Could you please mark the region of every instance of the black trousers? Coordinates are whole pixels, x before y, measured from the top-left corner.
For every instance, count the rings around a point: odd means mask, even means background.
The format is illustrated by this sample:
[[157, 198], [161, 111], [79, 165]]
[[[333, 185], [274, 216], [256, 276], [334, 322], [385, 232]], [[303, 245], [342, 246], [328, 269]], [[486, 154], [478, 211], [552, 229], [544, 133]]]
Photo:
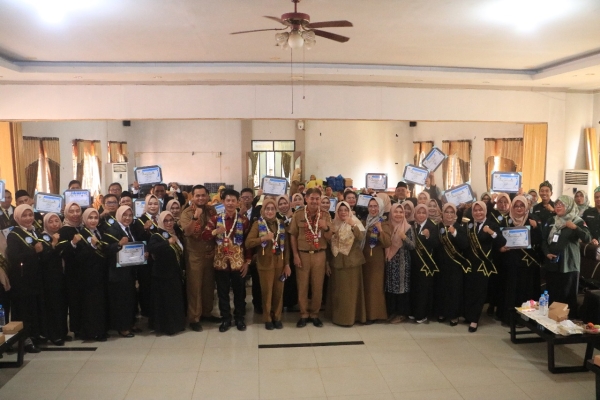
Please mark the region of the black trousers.
[[389, 316], [395, 315], [400, 316], [408, 316], [410, 312], [410, 293], [395, 294], [393, 293], [385, 292], [386, 307], [388, 315]]
[[219, 308], [223, 321], [231, 320], [232, 317], [230, 301], [230, 289], [233, 290], [234, 300], [234, 309], [233, 316], [235, 320], [243, 319], [245, 315], [245, 308], [246, 304], [245, 299], [245, 280], [241, 276], [239, 271], [221, 270], [217, 270], [215, 273], [215, 277], [217, 289]]
[[0, 304], [4, 310], [5, 314], [5, 323], [11, 322], [10, 321], [10, 312], [11, 308], [10, 295], [10, 291], [5, 291], [3, 286], [0, 283]]
[[433, 310], [434, 284], [434, 276], [427, 276], [424, 272], [420, 271], [421, 266], [414, 267], [413, 265], [411, 277], [411, 301], [412, 314], [416, 320], [421, 320], [430, 316]]
[[483, 306], [485, 304], [488, 288], [489, 278], [480, 272], [473, 271], [466, 274], [464, 280], [464, 316], [467, 321], [473, 323], [478, 323], [480, 318]]
[[141, 315], [149, 318], [149, 325], [152, 325], [153, 311], [153, 301], [151, 292], [152, 272], [152, 264], [151, 260], [148, 260], [148, 264], [138, 266], [137, 277], [139, 287], [138, 292], [138, 297]]
[[551, 305], [554, 301], [569, 304], [569, 318], [577, 318], [577, 297], [579, 274], [577, 271], [564, 273], [546, 271], [546, 290], [548, 290]]

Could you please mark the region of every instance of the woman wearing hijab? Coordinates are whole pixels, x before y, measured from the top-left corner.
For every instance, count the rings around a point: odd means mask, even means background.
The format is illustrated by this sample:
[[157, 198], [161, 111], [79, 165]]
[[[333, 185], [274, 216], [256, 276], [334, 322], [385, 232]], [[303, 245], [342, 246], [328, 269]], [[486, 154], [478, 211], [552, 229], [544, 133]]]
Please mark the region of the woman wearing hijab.
[[490, 275], [497, 274], [496, 261], [496, 251], [505, 245], [506, 241], [494, 219], [487, 216], [487, 207], [483, 201], [476, 201], [473, 206], [473, 222], [468, 222], [467, 231], [470, 245], [466, 252], [471, 268], [470, 272], [465, 274], [464, 287], [464, 314], [466, 321], [470, 323], [469, 332], [476, 332], [482, 309], [486, 299], [489, 279]]
[[141, 331], [135, 327], [135, 320], [137, 301], [135, 283], [136, 279], [135, 275], [137, 266], [132, 265], [126, 266], [117, 265], [118, 259], [118, 253], [126, 243], [137, 241], [137, 238], [130, 228], [133, 222], [133, 210], [128, 206], [120, 206], [116, 213], [116, 221], [105, 235], [108, 246], [109, 259], [108, 266], [108, 287], [109, 323], [110, 328], [116, 330], [121, 337], [130, 338], [135, 336], [133, 332]]
[[16, 225], [7, 236], [7, 248], [6, 252], [8, 264], [8, 276], [11, 287], [10, 293], [11, 297], [11, 321], [23, 321], [23, 330], [26, 338], [25, 351], [32, 353], [39, 353], [40, 349], [36, 346], [40, 341], [43, 323], [42, 302], [42, 294], [43, 286], [40, 259], [40, 254], [44, 249], [41, 240], [41, 234], [34, 229], [34, 212], [31, 206], [23, 204], [16, 207], [13, 213], [13, 217]]
[[175, 220], [171, 212], [163, 210], [158, 219], [158, 230], [152, 234], [147, 249], [154, 259], [152, 271], [152, 291], [154, 315], [154, 330], [169, 335], [184, 331], [186, 322], [183, 288], [183, 272], [185, 268], [182, 239], [177, 234], [174, 228]]
[[464, 276], [471, 268], [470, 261], [463, 255], [469, 246], [469, 241], [465, 226], [457, 220], [457, 209], [455, 205], [448, 203], [443, 206], [442, 219], [438, 225], [440, 241], [442, 245], [441, 249], [438, 253], [438, 263], [440, 270], [438, 293], [438, 309], [439, 315], [438, 319], [440, 322], [448, 318], [451, 326], [456, 326], [462, 311], [463, 295], [463, 286]]
[[[171, 200], [167, 202], [166, 211], [172, 212], [171, 213], [175, 219], [176, 223], [179, 221], [181, 214], [181, 205], [178, 200], [174, 199]], [[176, 229], [178, 227], [177, 223], [176, 225]]]
[[75, 338], [79, 338], [81, 333], [82, 309], [82, 299], [84, 290], [81, 284], [82, 278], [81, 260], [78, 255], [84, 245], [81, 241], [81, 236], [79, 233], [82, 223], [82, 213], [81, 208], [77, 203], [71, 202], [65, 205], [63, 227], [59, 229], [59, 241], [56, 247], [64, 263], [64, 271], [67, 296], [67, 301], [69, 312], [69, 330], [75, 333]]
[[409, 200], [408, 200], [401, 203], [405, 214], [405, 218], [408, 223], [412, 226], [414, 225], [414, 220], [415, 222], [414, 215], [414, 204]]
[[350, 206], [347, 202], [343, 201], [336, 206], [336, 215], [333, 223], [331, 243], [333, 257], [330, 265], [327, 270], [329, 281], [328, 298], [326, 312], [334, 324], [342, 326], [352, 326], [355, 322], [366, 323], [366, 315], [363, 286], [362, 267], [365, 261], [362, 251], [361, 242], [366, 230], [360, 221], [352, 214]]
[[541, 246], [544, 257], [542, 267], [545, 271], [546, 287], [553, 302], [561, 302], [569, 305], [570, 313], [569, 318], [576, 318], [577, 308], [577, 296], [580, 267], [580, 253], [579, 240], [585, 243], [591, 242], [591, 235], [583, 220], [578, 215], [578, 208], [571, 197], [563, 195], [559, 197], [554, 206], [556, 215], [548, 220], [542, 229], [542, 242]]
[[[488, 291], [489, 303], [487, 311], [487, 315], [492, 316], [496, 313], [496, 318], [500, 320], [506, 320], [507, 318], [504, 311], [506, 283], [506, 267], [507, 263], [504, 259], [504, 252], [499, 252], [495, 257], [497, 262], [496, 265], [498, 273], [490, 276], [488, 286]], [[487, 216], [495, 222], [501, 229], [509, 226], [511, 202], [509, 195], [505, 193], [499, 193], [495, 199], [495, 207], [490, 213], [488, 208]]]
[[[414, 232], [405, 215], [405, 210], [401, 204], [397, 203], [391, 206], [389, 223], [390, 229], [390, 246], [385, 249], [385, 275], [384, 286], [387, 312], [389, 316], [388, 321], [394, 324], [402, 322], [406, 319], [410, 312], [410, 297], [411, 263], [411, 250], [415, 248], [414, 236]], [[409, 200], [407, 203], [413, 204]]]
[[422, 204], [427, 205], [431, 199], [429, 193], [424, 191], [420, 193], [419, 194], [417, 198], [417, 204]]
[[385, 271], [385, 249], [391, 245], [391, 226], [385, 222], [383, 217], [385, 209], [383, 200], [379, 197], [374, 197], [369, 200], [368, 207], [369, 214], [365, 221], [365, 226], [366, 232], [365, 237], [362, 241], [363, 254], [365, 259], [365, 263], [362, 268], [367, 324], [370, 324], [377, 320], [385, 320], [388, 318], [386, 308], [384, 287]]
[[390, 196], [386, 193], [382, 192], [381, 193], [377, 193], [376, 197], [381, 199], [383, 202], [383, 216], [385, 220], [389, 220], [389, 214], [391, 210], [391, 205], [392, 205]]
[[415, 249], [412, 254], [411, 299], [412, 315], [417, 323], [427, 323], [428, 317], [431, 313], [433, 309], [434, 287], [434, 275], [439, 271], [434, 254], [439, 244], [439, 232], [436, 226], [428, 217], [428, 209], [426, 205], [421, 203], [415, 207], [415, 220], [414, 227], [416, 232]]
[[300, 208], [304, 207], [305, 204], [303, 195], [300, 193], [296, 193], [292, 196], [291, 209], [293, 210], [297, 210]]
[[532, 197], [532, 201], [533, 205], [537, 204], [538, 202], [538, 193], [536, 189], [531, 189], [526, 193]]
[[[136, 219], [132, 227], [132, 232], [138, 241], [144, 241], [148, 244], [152, 234], [158, 231], [158, 217], [161, 208], [159, 200], [155, 195], [150, 194], [145, 197], [144, 213], [140, 218]], [[153, 320], [151, 288], [153, 259], [149, 257], [146, 265], [137, 266], [136, 273], [138, 282], [139, 302], [141, 315], [148, 318], [148, 326], [153, 329]]]
[[320, 203], [320, 207], [321, 211], [328, 212], [333, 220], [334, 216], [335, 218], [335, 212], [331, 211], [330, 212], [331, 205], [331, 201], [329, 197], [327, 196], [322, 196], [321, 199]]
[[436, 225], [440, 223], [442, 219], [442, 211], [441, 211], [439, 202], [436, 199], [432, 199], [428, 201], [427, 206], [428, 214], [428, 218]]
[[46, 213], [43, 219], [43, 230], [40, 242], [44, 245], [44, 250], [40, 256], [42, 267], [42, 276], [44, 296], [44, 307], [45, 335], [54, 345], [63, 346], [68, 333], [67, 320], [67, 309], [65, 279], [63, 271], [63, 261], [57, 248], [60, 236], [58, 232], [63, 225], [58, 215], [54, 213]]
[[82, 272], [80, 284], [83, 288], [82, 307], [81, 333], [84, 338], [89, 340], [106, 341], [107, 337], [106, 333], [107, 309], [106, 301], [107, 295], [107, 273], [108, 267], [107, 246], [102, 235], [98, 229], [99, 219], [99, 212], [92, 208], [87, 208], [83, 213], [82, 218], [83, 226], [80, 232], [82, 246], [78, 255]]
[[519, 306], [525, 301], [536, 298], [539, 294], [540, 286], [540, 264], [537, 250], [542, 240], [541, 226], [538, 221], [534, 219], [533, 215], [529, 215], [529, 201], [523, 196], [519, 195], [513, 199], [508, 220], [509, 227], [529, 227], [529, 232], [531, 239], [531, 248], [527, 249], [510, 249], [503, 247], [499, 250], [503, 255], [502, 259], [504, 270], [506, 274], [504, 311], [503, 316], [503, 321], [508, 324], [510, 312], [514, 307]]
[[[283, 307], [287, 308], [291, 308], [297, 305], [298, 296], [297, 289], [297, 284], [295, 274], [295, 267], [293, 257], [289, 257], [290, 275], [284, 282], [283, 299]], [[283, 220], [284, 222], [286, 234], [286, 239], [287, 243], [290, 243], [289, 227], [294, 211], [294, 209], [290, 206], [290, 202], [287, 196], [280, 196], [276, 198], [277, 210], [277, 218]]]
[[246, 238], [245, 245], [247, 249], [258, 248], [256, 252], [257, 260], [257, 268], [260, 280], [263, 312], [263, 321], [267, 330], [282, 329], [281, 315], [283, 306], [283, 296], [284, 282], [290, 275], [289, 256], [290, 248], [284, 220], [277, 218], [277, 210], [276, 201], [267, 198], [263, 203], [261, 210], [261, 217], [254, 222]]
[[584, 212], [588, 209], [590, 208], [590, 204], [589, 199], [587, 193], [583, 190], [579, 190], [575, 193], [574, 198], [574, 200], [576, 205], [578, 209], [578, 217], [582, 217]]

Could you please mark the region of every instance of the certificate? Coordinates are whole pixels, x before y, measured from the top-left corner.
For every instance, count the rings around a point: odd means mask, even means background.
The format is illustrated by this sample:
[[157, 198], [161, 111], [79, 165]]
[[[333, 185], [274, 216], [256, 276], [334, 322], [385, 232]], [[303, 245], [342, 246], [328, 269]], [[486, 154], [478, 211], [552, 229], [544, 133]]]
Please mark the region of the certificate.
[[530, 226], [524, 226], [522, 227], [505, 227], [501, 228], [502, 234], [506, 240], [506, 247], [512, 249], [527, 249], [531, 248], [531, 243]]
[[62, 196], [53, 194], [45, 193], [36, 193], [34, 197], [34, 207], [36, 211], [47, 213], [50, 212], [60, 214], [62, 213], [63, 200]]
[[491, 179], [491, 190], [495, 192], [516, 193], [518, 192], [521, 186], [521, 174], [516, 172], [493, 172]]
[[13, 226], [7, 228], [2, 230], [2, 234], [3, 234], [5, 238], [7, 238], [9, 234], [14, 228]]
[[74, 202], [80, 206], [81, 208], [85, 208], [90, 207], [91, 203], [90, 202], [90, 190], [67, 190], [64, 192], [65, 204], [71, 203], [69, 202]]
[[425, 168], [418, 167], [411, 164], [405, 166], [403, 177], [406, 182], [408, 182], [423, 186], [425, 185], [425, 182], [429, 174], [429, 170]]
[[145, 200], [137, 199], [134, 202], [134, 217], [139, 218], [144, 214], [145, 202]]
[[132, 242], [123, 245], [122, 249], [117, 253], [117, 267], [121, 267], [133, 265], [138, 265], [147, 264], [147, 261], [144, 256], [145, 252], [145, 246], [144, 242]]
[[366, 173], [366, 186], [364, 186], [368, 189], [381, 190], [386, 190], [388, 186], [388, 178], [387, 174], [383, 173]]
[[476, 199], [474, 198], [471, 186], [468, 184], [462, 184], [452, 189], [445, 191], [443, 194], [448, 202], [457, 206], [460, 204], [465, 204], [473, 202]]
[[262, 178], [261, 187], [264, 194], [269, 195], [276, 195], [274, 196], [286, 195], [288, 183], [287, 179], [281, 177], [271, 176], [266, 176]]
[[160, 167], [156, 165], [152, 166], [140, 167], [134, 169], [136, 180], [140, 185], [149, 185], [162, 182], [162, 172]]
[[338, 202], [338, 199], [336, 198], [330, 198], [330, 206], [329, 210], [330, 212], [334, 212], [336, 211], [336, 207]]
[[5, 180], [0, 180], [0, 202], [4, 202], [5, 200], [5, 194], [6, 184]]
[[358, 200], [357, 201], [356, 206], [368, 207], [368, 205], [369, 201], [374, 197], [367, 195], [362, 195], [362, 194], [358, 196]]
[[224, 204], [220, 203], [221, 204], [216, 204], [214, 207], [217, 213], [217, 214], [221, 214], [225, 212], [225, 208]]
[[440, 166], [447, 157], [443, 152], [436, 147], [433, 147], [430, 151], [425, 157], [422, 161], [421, 164], [430, 171], [433, 172]]

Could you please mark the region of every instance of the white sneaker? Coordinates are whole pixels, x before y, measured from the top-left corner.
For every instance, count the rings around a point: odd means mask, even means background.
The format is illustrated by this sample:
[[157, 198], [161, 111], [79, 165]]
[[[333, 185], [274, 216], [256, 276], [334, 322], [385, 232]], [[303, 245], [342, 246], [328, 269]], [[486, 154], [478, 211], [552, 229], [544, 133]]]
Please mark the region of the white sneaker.
[[428, 323], [428, 319], [426, 318], [423, 319], [415, 321], [419, 324]]
[[410, 316], [408, 317], [410, 320], [414, 320], [416, 318], [414, 316]]

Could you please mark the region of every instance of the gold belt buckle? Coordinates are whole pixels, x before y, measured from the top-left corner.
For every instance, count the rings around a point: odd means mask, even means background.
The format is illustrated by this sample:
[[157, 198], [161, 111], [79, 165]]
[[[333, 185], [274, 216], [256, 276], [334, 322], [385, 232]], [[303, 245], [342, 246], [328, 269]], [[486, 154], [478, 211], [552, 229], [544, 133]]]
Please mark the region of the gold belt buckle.
[[316, 251], [311, 250], [307, 253], [312, 254], [316, 253], [314, 252]]

